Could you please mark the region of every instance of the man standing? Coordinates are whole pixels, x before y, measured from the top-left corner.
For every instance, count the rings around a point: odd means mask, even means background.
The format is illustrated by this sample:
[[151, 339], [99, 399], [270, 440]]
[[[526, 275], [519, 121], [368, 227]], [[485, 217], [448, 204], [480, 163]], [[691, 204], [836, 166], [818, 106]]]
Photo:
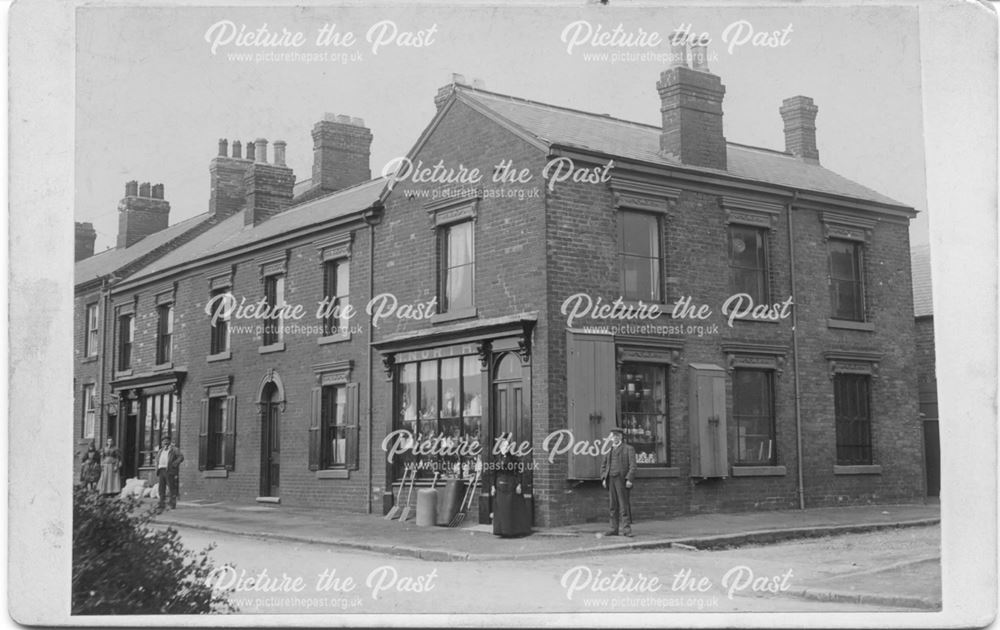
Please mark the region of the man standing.
[[621, 535], [631, 537], [631, 511], [628, 491], [632, 488], [636, 467], [636, 456], [634, 448], [630, 445], [623, 443], [623, 433], [621, 429], [616, 428], [611, 430], [612, 449], [603, 456], [601, 472], [602, 485], [609, 490], [610, 516], [610, 523], [611, 529], [604, 535], [611, 536], [619, 535], [619, 521], [623, 524]]
[[177, 499], [179, 495], [179, 465], [184, 461], [184, 457], [177, 447], [172, 445], [170, 437], [164, 436], [161, 440], [161, 447], [157, 452], [155, 456], [158, 480], [159, 502], [159, 508], [165, 508], [166, 491], [169, 484], [170, 496], [170, 509], [176, 508]]

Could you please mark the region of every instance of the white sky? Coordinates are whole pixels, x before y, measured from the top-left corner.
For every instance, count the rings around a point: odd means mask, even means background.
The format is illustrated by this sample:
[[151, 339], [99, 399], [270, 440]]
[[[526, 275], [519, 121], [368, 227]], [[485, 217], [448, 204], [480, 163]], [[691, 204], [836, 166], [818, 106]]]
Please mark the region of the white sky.
[[[482, 79], [492, 91], [659, 125], [659, 99], [654, 86], [665, 63], [643, 61], [614, 63], [584, 60], [584, 53], [598, 50], [581, 45], [569, 55], [559, 36], [568, 23], [582, 19], [609, 29], [621, 23], [627, 31], [655, 31], [665, 37], [682, 23], [711, 36], [710, 50], [719, 55], [709, 65], [727, 87], [724, 105], [725, 136], [731, 141], [783, 150], [782, 122], [777, 110], [783, 98], [799, 94], [813, 97], [819, 109], [817, 132], [821, 163], [832, 170], [924, 212], [926, 201], [917, 14], [913, 7], [824, 7], [774, 8], [692, 7], [644, 8], [593, 5], [581, 7], [514, 7], [238, 8], [80, 8], [77, 15], [76, 221], [92, 221], [98, 233], [97, 252], [113, 245], [117, 231], [117, 204], [129, 179], [164, 184], [173, 223], [208, 210], [210, 161], [221, 137], [246, 141], [258, 137], [288, 141], [287, 161], [300, 180], [310, 177], [312, 157], [310, 130], [326, 111], [362, 117], [373, 132], [372, 174], [392, 158], [406, 153], [434, 114], [433, 96], [454, 72]], [[364, 58], [351, 62], [243, 62], [228, 59], [226, 54], [282, 50], [224, 46], [213, 56], [204, 34], [217, 21], [304, 32], [307, 43], [295, 52], [359, 52]], [[379, 20], [392, 20], [401, 32], [437, 27], [433, 45], [420, 48], [384, 47], [374, 56], [364, 34]], [[744, 19], [757, 31], [778, 31], [792, 25], [787, 46], [773, 48], [744, 45], [729, 53], [721, 38], [727, 26]], [[361, 40], [350, 49], [320, 48], [314, 45], [315, 33], [328, 21]], [[925, 211], [910, 230], [915, 243], [928, 241]]]

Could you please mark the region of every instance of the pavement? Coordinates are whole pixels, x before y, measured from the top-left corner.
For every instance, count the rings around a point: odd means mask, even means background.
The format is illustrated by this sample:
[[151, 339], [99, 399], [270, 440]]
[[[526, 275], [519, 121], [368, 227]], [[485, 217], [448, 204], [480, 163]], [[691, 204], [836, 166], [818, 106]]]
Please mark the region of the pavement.
[[417, 527], [411, 514], [409, 521], [385, 520], [382, 516], [336, 512], [326, 509], [259, 504], [193, 501], [180, 503], [176, 509], [167, 511], [155, 517], [155, 523], [247, 536], [318, 544], [439, 561], [528, 560], [543, 557], [586, 555], [602, 552], [676, 547], [701, 549], [716, 549], [895, 528], [932, 525], [940, 522], [940, 506], [919, 504], [862, 506], [736, 513], [693, 514], [664, 520], [638, 520], [632, 525], [633, 538], [601, 536], [607, 524], [590, 523], [554, 528], [536, 528], [531, 536], [519, 538], [496, 538], [489, 525], [478, 525], [472, 513], [460, 527]]
[[[333, 546], [346, 549], [440, 561], [468, 561], [527, 560], [653, 549], [716, 550], [815, 538], [940, 524], [939, 504], [878, 505], [735, 513], [692, 514], [664, 520], [640, 520], [633, 523], [633, 537], [604, 537], [605, 523], [588, 523], [556, 528], [536, 528], [530, 537], [500, 538], [493, 535], [491, 526], [477, 524], [472, 513], [461, 527], [418, 527], [414, 521], [385, 520], [382, 516], [337, 512], [327, 509], [246, 503], [190, 501], [156, 516], [153, 523], [266, 539]], [[925, 609], [940, 609], [940, 597], [926, 597], [933, 589], [911, 593], [886, 593], [877, 586], [884, 577], [891, 577], [890, 584], [906, 583], [900, 576], [911, 570], [939, 578], [939, 549], [930, 549], [930, 556], [886, 568], [888, 575], [878, 572], [861, 581], [854, 579], [836, 580], [787, 593], [805, 599]]]

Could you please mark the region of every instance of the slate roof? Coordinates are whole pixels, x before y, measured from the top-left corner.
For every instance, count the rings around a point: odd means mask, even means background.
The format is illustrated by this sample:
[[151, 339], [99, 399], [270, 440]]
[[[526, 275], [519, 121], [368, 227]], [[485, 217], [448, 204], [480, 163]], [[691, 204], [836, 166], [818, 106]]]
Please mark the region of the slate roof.
[[914, 317], [933, 316], [930, 248], [927, 244], [911, 246], [911, 269], [913, 289]]
[[179, 222], [144, 238], [127, 248], [114, 248], [103, 251], [76, 262], [74, 268], [74, 283], [78, 285], [95, 280], [101, 277], [121, 270], [162, 246], [181, 236], [212, 218], [211, 213], [204, 213]]
[[784, 152], [727, 142], [727, 171], [681, 164], [679, 160], [659, 154], [660, 127], [653, 126], [489, 92], [456, 84], [456, 93], [461, 99], [483, 108], [518, 128], [524, 133], [550, 146], [554, 144], [585, 149], [613, 156], [716, 174], [724, 174], [744, 179], [904, 207], [901, 203], [839, 175], [819, 165]]
[[293, 207], [256, 225], [244, 225], [243, 213], [239, 212], [156, 260], [131, 277], [131, 279], [140, 279], [188, 262], [241, 248], [321, 222], [362, 210], [370, 206], [377, 200], [384, 185], [383, 178], [378, 178]]

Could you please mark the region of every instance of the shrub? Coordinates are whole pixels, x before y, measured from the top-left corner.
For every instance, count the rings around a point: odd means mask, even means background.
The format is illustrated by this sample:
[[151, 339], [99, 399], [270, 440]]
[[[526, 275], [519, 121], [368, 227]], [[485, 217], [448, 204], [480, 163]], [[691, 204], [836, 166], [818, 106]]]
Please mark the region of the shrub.
[[224, 595], [215, 593], [204, 581], [213, 568], [207, 555], [214, 545], [196, 554], [183, 546], [177, 531], [171, 528], [160, 530], [148, 526], [156, 511], [141, 508], [142, 503], [130, 498], [106, 497], [77, 488], [74, 493], [73, 536], [72, 614], [200, 614], [216, 612], [236, 612]]

